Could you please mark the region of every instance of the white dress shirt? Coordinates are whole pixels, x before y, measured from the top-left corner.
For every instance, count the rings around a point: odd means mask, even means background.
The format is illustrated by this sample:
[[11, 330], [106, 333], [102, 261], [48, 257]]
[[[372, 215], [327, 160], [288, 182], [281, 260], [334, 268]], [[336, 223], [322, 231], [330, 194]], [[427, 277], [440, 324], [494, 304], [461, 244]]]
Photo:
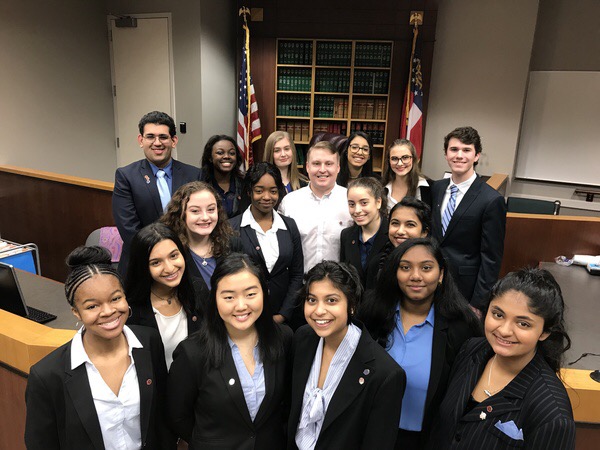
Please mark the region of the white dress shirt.
[[440, 210], [442, 215], [443, 215], [448, 203], [451, 193], [451, 186], [456, 185], [458, 190], [457, 190], [455, 206], [455, 212], [458, 207], [464, 196], [473, 183], [477, 177], [477, 175], [475, 172], [470, 178], [463, 182], [458, 184], [454, 183], [451, 178], [448, 186], [446, 190], [442, 204]]
[[304, 273], [323, 260], [339, 261], [340, 249], [340, 235], [342, 230], [352, 225], [353, 221], [349, 213], [347, 199], [347, 189], [336, 184], [330, 193], [318, 198], [308, 186], [287, 194], [283, 199], [279, 207], [279, 213], [295, 220], [300, 233], [304, 257]]
[[188, 326], [187, 317], [182, 305], [179, 312], [171, 316], [166, 316], [162, 314], [156, 309], [152, 308], [154, 313], [161, 339], [164, 347], [167, 369], [170, 369], [173, 359], [173, 352], [179, 343], [185, 339], [188, 335]]
[[240, 227], [249, 226], [255, 231], [268, 271], [271, 272], [279, 257], [279, 243], [277, 237], [277, 230], [288, 230], [283, 220], [277, 212], [273, 209], [273, 220], [272, 227], [265, 232], [256, 221], [250, 210], [249, 206], [242, 216]]
[[[388, 214], [391, 209], [394, 206], [399, 202], [392, 197], [392, 188], [393, 182], [389, 182], [385, 187], [388, 193], [387, 198], [387, 206]], [[419, 179], [416, 191], [415, 198], [422, 201], [420, 190], [419, 188], [423, 186], [429, 186], [429, 185], [426, 179], [420, 176]]]
[[132, 348], [143, 348], [142, 344], [128, 327], [124, 326], [123, 330], [129, 347], [130, 364], [125, 374], [117, 397], [106, 383], [87, 355], [82, 341], [84, 326], [80, 329], [71, 342], [71, 366], [72, 370], [85, 363], [85, 366], [104, 444], [105, 450], [127, 450], [140, 449], [142, 444], [140, 418], [140, 393], [137, 374], [132, 353]]

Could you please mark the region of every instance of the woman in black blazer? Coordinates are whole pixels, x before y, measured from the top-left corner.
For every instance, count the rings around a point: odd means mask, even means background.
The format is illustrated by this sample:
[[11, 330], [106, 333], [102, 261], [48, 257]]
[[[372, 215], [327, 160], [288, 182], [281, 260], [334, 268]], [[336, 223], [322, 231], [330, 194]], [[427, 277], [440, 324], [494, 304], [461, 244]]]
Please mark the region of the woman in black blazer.
[[189, 449], [280, 449], [285, 447], [283, 416], [283, 405], [287, 383], [287, 355], [291, 342], [291, 329], [274, 323], [269, 308], [267, 284], [261, 271], [246, 255], [233, 253], [220, 261], [212, 277], [213, 287], [206, 310], [205, 326], [182, 342], [174, 352], [174, 360], [169, 373], [167, 402], [169, 419], [176, 434], [189, 443]]
[[360, 322], [353, 321], [352, 316], [362, 292], [361, 284], [355, 269], [350, 265], [324, 260], [308, 272], [301, 297], [304, 301], [304, 313], [308, 324], [298, 330], [294, 337], [294, 355], [291, 409], [288, 428], [288, 449], [314, 450], [392, 449], [396, 438], [396, 427], [400, 417], [402, 397], [406, 381], [404, 371], [371, 338]]
[[175, 232], [186, 247], [185, 258], [186, 266], [193, 278], [196, 287], [202, 297], [208, 296], [210, 289], [210, 279], [217, 263], [217, 259], [230, 253], [242, 251], [241, 242], [231, 228], [221, 197], [212, 185], [199, 181], [184, 184], [173, 195], [165, 213], [160, 220]]
[[[283, 196], [284, 188], [279, 170], [270, 163], [260, 162], [250, 167], [246, 175], [242, 203], [251, 203], [243, 214], [230, 219], [232, 228], [239, 232], [244, 251], [263, 271], [267, 279], [269, 289], [270, 309], [274, 314], [273, 318], [278, 323], [289, 322], [296, 306], [297, 294], [302, 285], [303, 269], [303, 255], [300, 234], [294, 220], [278, 214], [275, 210]], [[277, 249], [277, 259], [274, 258], [272, 247]], [[261, 245], [261, 240], [266, 246]]]
[[156, 222], [141, 229], [133, 238], [130, 249], [130, 262], [125, 283], [125, 289], [132, 312], [126, 323], [153, 327], [159, 331], [165, 348], [165, 355], [168, 369], [172, 361], [172, 353], [180, 341], [200, 328], [203, 305], [207, 302], [208, 293], [201, 288], [197, 294], [184, 257], [186, 251], [177, 234], [164, 224]]
[[495, 450], [521, 448], [541, 450], [550, 449], [571, 450], [575, 448], [575, 428], [570, 401], [565, 388], [558, 376], [564, 351], [570, 347], [570, 340], [566, 332], [563, 315], [564, 305], [560, 288], [550, 273], [540, 269], [524, 269], [509, 274], [494, 286], [485, 317], [485, 338], [472, 339], [465, 344], [456, 360], [446, 395], [440, 407], [428, 445], [429, 449], [484, 449]]
[[[72, 341], [60, 347], [31, 367], [25, 395], [27, 407], [25, 443], [29, 450], [69, 449], [76, 450], [89, 449], [143, 448], [159, 450], [175, 448], [175, 439], [165, 426], [165, 420], [162, 416], [166, 373], [163, 348], [158, 333], [150, 328], [124, 326], [130, 312], [118, 273], [112, 268], [110, 252], [101, 247], [79, 247], [69, 255], [67, 262], [71, 269], [65, 284], [65, 292], [74, 314], [83, 325]], [[124, 417], [115, 420], [114, 410], [120, 410]]]
[[426, 178], [421, 175], [418, 163], [419, 159], [414, 146], [408, 139], [397, 139], [389, 147], [384, 160], [384, 165], [382, 179], [382, 183], [385, 188], [386, 196], [388, 201], [387, 205], [390, 209], [403, 198], [407, 196], [416, 198], [423, 201], [431, 207], [432, 201], [430, 182]]
[[396, 449], [422, 449], [431, 427], [431, 421], [445, 393], [452, 365], [462, 344], [469, 338], [481, 334], [479, 322], [466, 301], [457, 290], [438, 245], [429, 239], [418, 238], [407, 240], [394, 249], [385, 262], [376, 289], [369, 294], [361, 306], [358, 315], [372, 335], [404, 369], [407, 375], [407, 386], [403, 401], [403, 416], [397, 425], [397, 436]]
[[382, 187], [378, 180], [372, 177], [365, 177], [352, 180], [348, 185], [347, 195], [349, 212], [355, 224], [341, 231], [340, 261], [348, 263], [356, 268], [360, 277], [363, 288], [368, 289], [375, 288], [382, 253], [388, 241], [388, 222], [386, 216], [386, 201]]

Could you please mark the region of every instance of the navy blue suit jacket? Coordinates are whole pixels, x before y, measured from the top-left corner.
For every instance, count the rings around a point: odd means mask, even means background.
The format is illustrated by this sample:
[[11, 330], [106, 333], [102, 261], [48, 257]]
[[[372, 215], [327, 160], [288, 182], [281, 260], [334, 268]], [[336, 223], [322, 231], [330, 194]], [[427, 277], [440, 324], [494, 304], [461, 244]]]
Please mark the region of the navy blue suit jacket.
[[269, 274], [264, 257], [255, 232], [250, 226], [240, 227], [242, 215], [230, 219], [231, 227], [239, 232], [244, 252], [263, 270], [268, 282], [271, 311], [274, 314], [281, 314], [289, 321], [297, 305], [297, 293], [302, 286], [303, 272], [303, 254], [300, 233], [294, 220], [288, 217], [280, 215], [286, 226], [287, 230], [277, 230], [277, 237], [279, 248], [279, 257]]
[[[466, 411], [466, 406], [486, 364], [493, 355], [493, 351], [485, 338], [474, 338], [465, 343], [455, 362], [446, 395], [439, 409], [427, 448], [438, 450], [449, 449], [498, 450], [502, 449], [523, 448], [538, 450], [552, 449], [571, 450], [575, 449], [575, 428], [570, 401], [564, 386], [539, 352], [504, 389], [477, 405], [471, 411]], [[511, 421], [523, 432], [523, 439], [514, 439], [496, 427], [498, 421], [505, 424]]]
[[[123, 241], [123, 248], [118, 271], [123, 275], [125, 274], [129, 256], [129, 246], [134, 236], [141, 228], [154, 222], [162, 216], [163, 211], [154, 174], [150, 165], [146, 158], [116, 170], [114, 187], [112, 199], [113, 218]], [[188, 182], [200, 180], [201, 172], [199, 168], [174, 160], [173, 165], [172, 193]]]
[[454, 213], [444, 236], [442, 236], [441, 215], [441, 207], [450, 179], [435, 181], [432, 187], [432, 235], [439, 243], [449, 261], [449, 266], [460, 291], [471, 305], [483, 310], [488, 300], [489, 292], [498, 278], [502, 262], [506, 221], [506, 208], [504, 198], [478, 176], [462, 199]]

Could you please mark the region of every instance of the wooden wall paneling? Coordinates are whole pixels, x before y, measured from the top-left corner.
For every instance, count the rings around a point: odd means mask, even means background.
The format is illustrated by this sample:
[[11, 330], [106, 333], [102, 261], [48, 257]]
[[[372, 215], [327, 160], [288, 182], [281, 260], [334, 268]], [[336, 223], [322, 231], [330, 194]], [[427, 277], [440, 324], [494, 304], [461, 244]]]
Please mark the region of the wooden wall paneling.
[[2, 238], [21, 243], [33, 242], [39, 246], [42, 275], [64, 283], [67, 272], [64, 261], [69, 252], [79, 245], [83, 245], [90, 232], [100, 227], [114, 225], [111, 206], [112, 192], [5, 172], [0, 171], [0, 195], [2, 202], [2, 214], [0, 214], [0, 232]]
[[25, 403], [25, 390], [27, 379], [24, 377], [0, 365], [0, 385], [2, 388], [2, 395], [0, 395], [0, 449], [25, 450], [24, 438], [26, 410]]
[[540, 261], [553, 261], [556, 256], [563, 255], [571, 257], [575, 254], [583, 254], [600, 255], [600, 219], [591, 217], [563, 216], [548, 216], [528, 214], [508, 213], [504, 249], [503, 261], [500, 276], [526, 266], [536, 267]]

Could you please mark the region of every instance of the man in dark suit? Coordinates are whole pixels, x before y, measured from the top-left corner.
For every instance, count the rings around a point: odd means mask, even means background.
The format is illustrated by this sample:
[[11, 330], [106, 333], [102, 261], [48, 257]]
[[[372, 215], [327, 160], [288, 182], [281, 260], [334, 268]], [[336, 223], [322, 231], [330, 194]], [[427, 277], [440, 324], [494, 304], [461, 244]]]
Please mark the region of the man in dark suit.
[[451, 171], [451, 178], [437, 181], [432, 186], [432, 234], [439, 242], [446, 256], [460, 291], [475, 309], [483, 310], [490, 290], [498, 278], [502, 261], [506, 220], [506, 210], [504, 198], [477, 175], [474, 169], [482, 151], [481, 139], [477, 131], [471, 127], [462, 127], [454, 130], [444, 138], [444, 153]]
[[153, 111], [143, 116], [139, 123], [138, 143], [143, 150], [145, 158], [116, 170], [112, 201], [113, 217], [123, 242], [123, 248], [119, 265], [119, 272], [125, 276], [128, 260], [129, 247], [133, 237], [140, 229], [161, 217], [172, 194], [182, 185], [200, 179], [200, 169], [172, 159], [171, 154], [177, 143], [176, 127], [172, 118], [163, 112]]

